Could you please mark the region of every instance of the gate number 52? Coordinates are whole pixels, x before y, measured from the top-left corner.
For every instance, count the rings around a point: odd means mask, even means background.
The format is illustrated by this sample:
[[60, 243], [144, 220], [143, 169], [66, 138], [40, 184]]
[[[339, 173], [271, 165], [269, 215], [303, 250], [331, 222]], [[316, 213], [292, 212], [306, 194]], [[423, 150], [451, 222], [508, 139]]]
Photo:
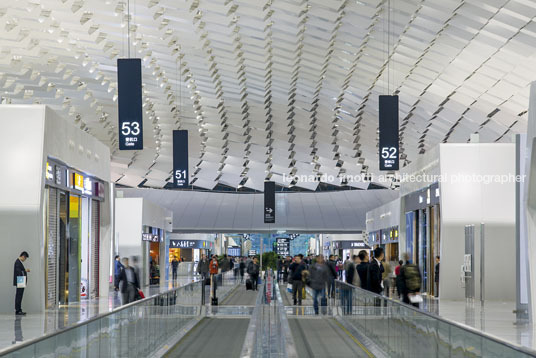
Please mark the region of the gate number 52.
[[381, 157], [384, 159], [396, 159], [397, 151], [398, 150], [394, 147], [383, 147], [381, 153]]

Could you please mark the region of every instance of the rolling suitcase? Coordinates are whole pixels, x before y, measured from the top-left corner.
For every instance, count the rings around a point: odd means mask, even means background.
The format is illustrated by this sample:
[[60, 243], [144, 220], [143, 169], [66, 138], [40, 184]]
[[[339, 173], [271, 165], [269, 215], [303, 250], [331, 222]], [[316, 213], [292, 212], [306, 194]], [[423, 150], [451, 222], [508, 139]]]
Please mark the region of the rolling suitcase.
[[251, 279], [249, 277], [246, 281], [246, 290], [253, 290], [253, 283]]

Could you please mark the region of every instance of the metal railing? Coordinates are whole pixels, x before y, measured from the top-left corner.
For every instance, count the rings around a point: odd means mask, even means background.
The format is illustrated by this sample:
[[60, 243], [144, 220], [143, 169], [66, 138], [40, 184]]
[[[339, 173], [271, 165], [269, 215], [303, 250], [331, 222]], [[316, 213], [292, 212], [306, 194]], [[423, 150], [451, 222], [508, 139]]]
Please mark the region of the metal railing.
[[268, 270], [262, 285], [257, 296], [256, 305], [251, 318], [241, 355], [241, 357], [289, 357], [293, 358], [297, 357], [295, 346], [286, 315], [285, 308], [282, 301], [281, 294], [273, 272]]
[[536, 351], [523, 347], [519, 347], [477, 330], [420, 310], [417, 308], [336, 280], [336, 289], [335, 312], [344, 324], [350, 326], [373, 343], [389, 357], [498, 357], [536, 357]]
[[147, 357], [165, 345], [169, 339], [199, 316], [201, 312], [201, 306], [202, 282], [194, 282], [120, 307], [112, 311], [45, 336], [26, 341], [4, 350], [0, 351], [0, 357], [45, 357], [70, 356], [93, 357]]

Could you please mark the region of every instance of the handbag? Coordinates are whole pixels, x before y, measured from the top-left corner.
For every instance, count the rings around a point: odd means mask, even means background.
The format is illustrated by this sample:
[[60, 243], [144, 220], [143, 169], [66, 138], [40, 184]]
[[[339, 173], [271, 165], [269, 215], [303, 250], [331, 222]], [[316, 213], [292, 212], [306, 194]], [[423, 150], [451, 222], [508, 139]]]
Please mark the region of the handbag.
[[144, 299], [145, 297], [145, 296], [142, 290], [140, 289], [138, 289], [138, 294], [140, 297], [140, 299]]
[[423, 299], [421, 295], [419, 294], [410, 294], [408, 297], [410, 302], [413, 303], [422, 303], [423, 301]]
[[287, 291], [290, 293], [292, 293], [292, 284], [288, 283], [290, 284], [287, 284]]
[[16, 277], [17, 281], [17, 288], [26, 288], [26, 276], [18, 276]]

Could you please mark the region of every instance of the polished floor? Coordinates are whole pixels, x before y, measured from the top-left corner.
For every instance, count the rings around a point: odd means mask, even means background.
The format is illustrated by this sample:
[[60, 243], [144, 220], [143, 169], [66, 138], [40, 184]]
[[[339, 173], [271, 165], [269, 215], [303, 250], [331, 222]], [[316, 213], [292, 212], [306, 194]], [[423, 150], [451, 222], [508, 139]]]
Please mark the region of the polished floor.
[[425, 301], [422, 309], [445, 318], [474, 328], [496, 337], [514, 344], [531, 348], [536, 350], [536, 333], [532, 324], [528, 324], [516, 321], [515, 308], [515, 302], [487, 302], [482, 306], [479, 301], [450, 301], [433, 299], [429, 299]]
[[[8, 314], [0, 315], [0, 354], [3, 349], [10, 347], [15, 344], [36, 338], [76, 324], [101, 314], [109, 312], [121, 305], [121, 298], [119, 293], [111, 290], [108, 297], [102, 297], [95, 299], [89, 299], [67, 305], [61, 306], [55, 309], [50, 309], [40, 314], [28, 314], [25, 316], [16, 316], [13, 314]], [[181, 276], [174, 283], [170, 281], [160, 286], [148, 286], [141, 289], [147, 297], [166, 291], [174, 287], [178, 287], [189, 283], [198, 278], [194, 277], [187, 277]]]

